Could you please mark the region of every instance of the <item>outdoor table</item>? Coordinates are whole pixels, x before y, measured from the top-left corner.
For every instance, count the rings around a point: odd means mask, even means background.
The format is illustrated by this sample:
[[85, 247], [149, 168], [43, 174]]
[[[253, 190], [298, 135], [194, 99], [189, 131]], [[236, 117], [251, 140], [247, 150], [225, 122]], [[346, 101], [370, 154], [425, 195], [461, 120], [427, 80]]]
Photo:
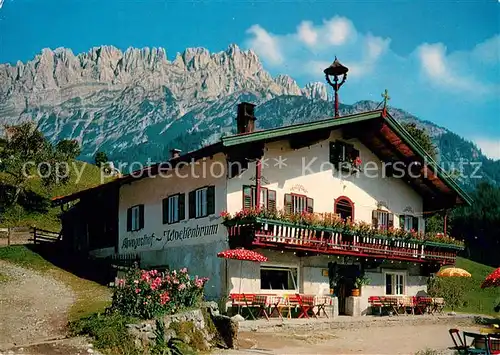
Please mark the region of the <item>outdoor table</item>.
[[[274, 311], [277, 311], [279, 318], [282, 319], [282, 316], [279, 307], [283, 302], [283, 296], [263, 294], [257, 294], [254, 299], [254, 304], [260, 306], [260, 310], [259, 315], [263, 314], [267, 320], [273, 315]], [[269, 315], [266, 310], [268, 307], [271, 311], [270, 310]]]
[[414, 300], [412, 296], [403, 296], [398, 299], [399, 304], [399, 307], [404, 309], [404, 313], [406, 316], [406, 309], [409, 308], [411, 309], [411, 314], [414, 314], [414, 309], [415, 305]]

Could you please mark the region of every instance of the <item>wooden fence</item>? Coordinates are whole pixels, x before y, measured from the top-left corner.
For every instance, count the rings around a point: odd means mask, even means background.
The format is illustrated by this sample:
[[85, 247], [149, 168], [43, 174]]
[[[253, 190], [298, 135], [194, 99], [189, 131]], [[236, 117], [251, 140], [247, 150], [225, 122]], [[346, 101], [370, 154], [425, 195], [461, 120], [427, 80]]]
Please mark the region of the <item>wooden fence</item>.
[[41, 244], [54, 243], [61, 241], [62, 237], [62, 233], [60, 232], [55, 232], [37, 228], [33, 228], [33, 238], [32, 240], [35, 245], [37, 244]]

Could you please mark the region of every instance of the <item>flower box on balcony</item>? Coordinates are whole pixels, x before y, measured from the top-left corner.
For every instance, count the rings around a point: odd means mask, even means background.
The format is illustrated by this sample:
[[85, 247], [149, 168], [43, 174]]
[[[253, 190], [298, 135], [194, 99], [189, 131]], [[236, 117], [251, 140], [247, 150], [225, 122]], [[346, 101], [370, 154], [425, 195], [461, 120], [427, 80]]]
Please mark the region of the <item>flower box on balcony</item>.
[[274, 235], [277, 237], [280, 235], [290, 235], [292, 240], [299, 238], [312, 239], [318, 239], [333, 238], [331, 243], [348, 243], [381, 244], [389, 247], [414, 249], [418, 246], [425, 246], [456, 250], [462, 250], [465, 248], [452, 238], [436, 235], [424, 236], [417, 233], [403, 232], [399, 230], [393, 230], [381, 231], [372, 229], [369, 225], [363, 224], [365, 222], [353, 223], [347, 223], [337, 226], [338, 221], [334, 220], [335, 225], [326, 226], [322, 223], [331, 223], [332, 220], [311, 218], [311, 215], [303, 214], [290, 215], [281, 213], [280, 218], [287, 218], [283, 219], [268, 218], [259, 215], [266, 215], [266, 212], [258, 211], [252, 215], [236, 216], [232, 218], [230, 216], [225, 218], [223, 224], [229, 228], [237, 226], [245, 227], [239, 232], [232, 231], [233, 235], [243, 232], [247, 233], [257, 232], [255, 233]]
[[460, 251], [465, 249], [465, 247], [461, 245], [452, 244], [446, 243], [437, 242], [433, 241], [425, 241], [424, 244], [426, 246], [431, 246], [449, 249], [461, 250]]

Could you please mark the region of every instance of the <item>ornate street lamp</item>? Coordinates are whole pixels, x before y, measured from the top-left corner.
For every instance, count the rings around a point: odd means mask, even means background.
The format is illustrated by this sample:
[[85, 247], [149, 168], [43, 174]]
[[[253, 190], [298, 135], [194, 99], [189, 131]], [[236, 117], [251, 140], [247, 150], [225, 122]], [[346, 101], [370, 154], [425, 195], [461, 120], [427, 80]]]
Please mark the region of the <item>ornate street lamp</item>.
[[[328, 83], [333, 88], [335, 96], [334, 95], [335, 101], [335, 118], [339, 117], [339, 110], [338, 91], [345, 82], [347, 78], [348, 67], [343, 66], [338, 60], [336, 56], [334, 61], [328, 68], [324, 69], [325, 76]], [[334, 76], [333, 77], [333, 84], [330, 77]], [[338, 80], [341, 75], [341, 81]]]

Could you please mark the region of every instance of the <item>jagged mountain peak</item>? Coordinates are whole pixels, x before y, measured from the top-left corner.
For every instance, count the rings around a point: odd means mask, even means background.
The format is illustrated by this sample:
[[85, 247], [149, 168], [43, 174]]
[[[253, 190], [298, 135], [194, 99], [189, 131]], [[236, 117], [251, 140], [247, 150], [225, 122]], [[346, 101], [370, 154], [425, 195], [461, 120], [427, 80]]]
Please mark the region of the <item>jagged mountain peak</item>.
[[306, 85], [302, 90], [302, 94], [307, 97], [311, 99], [329, 100], [328, 99], [328, 95], [326, 85], [322, 83], [318, 82], [311, 82]]

